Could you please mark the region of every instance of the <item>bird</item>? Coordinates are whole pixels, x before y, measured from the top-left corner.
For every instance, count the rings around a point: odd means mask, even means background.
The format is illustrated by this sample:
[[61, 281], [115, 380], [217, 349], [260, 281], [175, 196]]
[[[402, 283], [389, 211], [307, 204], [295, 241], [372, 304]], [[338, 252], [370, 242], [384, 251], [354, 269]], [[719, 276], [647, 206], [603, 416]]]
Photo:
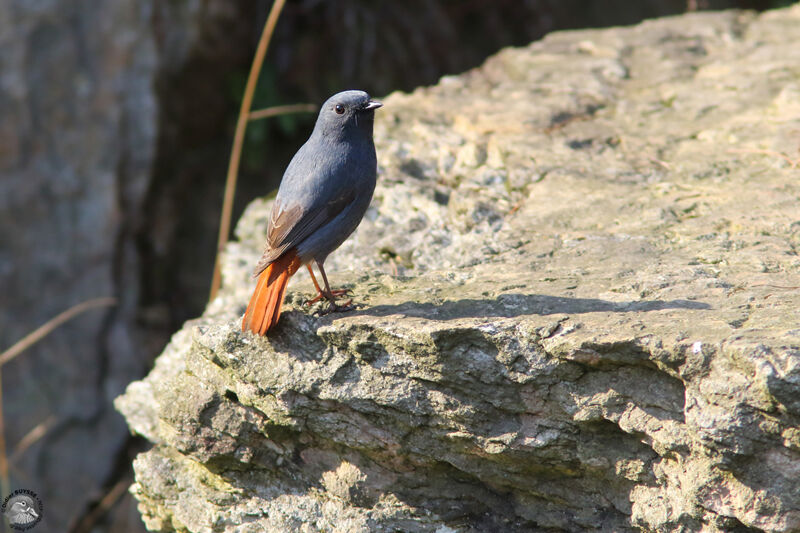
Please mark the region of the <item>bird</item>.
[[[269, 217], [265, 250], [255, 269], [253, 277], [258, 280], [242, 320], [242, 330], [264, 335], [278, 323], [288, 280], [303, 266], [307, 267], [318, 295], [306, 303], [313, 303], [324, 298], [329, 301], [329, 312], [343, 308], [336, 304], [336, 298], [348, 295], [346, 290], [331, 290], [323, 265], [328, 255], [342, 244], [358, 226], [371, 202], [377, 179], [377, 160], [373, 137], [374, 112], [382, 103], [372, 99], [368, 93], [360, 90], [347, 90], [331, 96], [322, 106], [310, 137], [295, 154], [285, 171]], [[310, 263], [315, 263], [322, 277], [324, 290], [317, 281]]]
[[28, 496], [24, 495], [14, 497], [14, 501], [9, 507], [5, 514], [12, 526], [19, 525], [28, 524], [35, 521], [39, 516], [37, 512], [35, 511], [33, 499]]

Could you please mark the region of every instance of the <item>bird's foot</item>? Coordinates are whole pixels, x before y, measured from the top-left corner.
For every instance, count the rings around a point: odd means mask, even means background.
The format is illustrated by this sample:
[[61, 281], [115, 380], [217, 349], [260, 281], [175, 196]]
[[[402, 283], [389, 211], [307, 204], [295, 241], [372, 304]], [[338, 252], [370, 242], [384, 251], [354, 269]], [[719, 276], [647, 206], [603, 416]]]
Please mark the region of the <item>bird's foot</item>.
[[[314, 304], [323, 299], [327, 299], [331, 304], [331, 306], [336, 307], [335, 300], [340, 297], [347, 296], [351, 289], [334, 289], [328, 294], [322, 291], [319, 292], [317, 296], [305, 302], [304, 305], [309, 306]], [[343, 306], [348, 306], [351, 304], [352, 300], [351, 300]]]
[[348, 299], [344, 304], [338, 304], [334, 302], [330, 302], [328, 308], [322, 307], [314, 311], [313, 314], [321, 317], [332, 313], [339, 312], [344, 312], [349, 311], [354, 309], [355, 307], [352, 303], [352, 299]]
[[327, 314], [337, 312], [345, 312], [354, 309], [354, 307], [352, 304], [352, 299], [348, 299], [346, 303], [340, 304], [336, 304], [335, 302], [331, 302], [326, 312], [321, 314]]

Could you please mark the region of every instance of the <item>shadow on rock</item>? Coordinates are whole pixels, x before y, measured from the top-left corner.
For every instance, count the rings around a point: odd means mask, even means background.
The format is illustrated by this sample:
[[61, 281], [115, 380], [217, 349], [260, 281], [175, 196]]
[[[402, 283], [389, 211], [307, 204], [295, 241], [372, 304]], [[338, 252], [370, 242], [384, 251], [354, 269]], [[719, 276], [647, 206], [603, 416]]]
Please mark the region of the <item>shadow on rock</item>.
[[544, 295], [505, 294], [493, 299], [465, 299], [454, 301], [446, 301], [440, 304], [429, 303], [406, 302], [395, 305], [379, 305], [356, 310], [350, 316], [387, 316], [399, 314], [437, 320], [446, 320], [462, 318], [495, 317], [509, 318], [528, 315], [575, 314], [598, 312], [626, 313], [631, 312], [645, 312], [674, 309], [706, 310], [711, 308], [710, 304], [687, 300], [663, 300], [615, 302], [600, 299], [560, 297]]

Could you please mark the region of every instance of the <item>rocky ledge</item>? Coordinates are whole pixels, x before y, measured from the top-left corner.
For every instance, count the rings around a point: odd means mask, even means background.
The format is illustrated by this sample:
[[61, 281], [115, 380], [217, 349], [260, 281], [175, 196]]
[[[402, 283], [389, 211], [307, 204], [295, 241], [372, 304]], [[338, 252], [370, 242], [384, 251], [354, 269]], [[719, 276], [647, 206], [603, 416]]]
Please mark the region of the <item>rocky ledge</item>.
[[133, 430], [155, 444], [136, 459], [135, 493], [146, 524], [153, 532], [340, 531], [468, 532], [475, 531], [798, 531], [800, 525], [800, 162], [800, 6], [758, 15], [747, 12], [703, 13], [646, 22], [636, 27], [556, 33], [525, 48], [504, 50], [473, 71], [442, 79], [437, 86], [387, 97], [375, 128], [381, 175], [374, 203], [356, 235], [329, 259], [328, 273], [335, 285], [351, 287], [357, 306], [354, 311], [320, 316], [301, 304], [314, 291], [306, 277], [293, 280], [282, 322], [268, 340], [239, 332], [239, 320], [254, 284], [249, 275], [263, 244], [269, 201], [255, 201], [244, 215], [225, 257], [224, 289], [204, 315], [177, 332], [147, 379], [132, 384], [116, 404]]

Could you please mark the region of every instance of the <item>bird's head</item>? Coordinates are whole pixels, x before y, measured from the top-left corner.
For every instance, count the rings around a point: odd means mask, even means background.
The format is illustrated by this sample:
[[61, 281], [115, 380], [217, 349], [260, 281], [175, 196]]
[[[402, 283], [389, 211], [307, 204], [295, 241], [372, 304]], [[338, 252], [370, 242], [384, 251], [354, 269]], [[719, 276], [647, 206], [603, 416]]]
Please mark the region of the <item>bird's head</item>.
[[338, 135], [351, 132], [359, 132], [368, 134], [371, 139], [374, 119], [374, 111], [384, 104], [371, 99], [368, 93], [358, 90], [350, 90], [335, 94], [326, 101], [321, 108], [314, 132], [326, 135]]

